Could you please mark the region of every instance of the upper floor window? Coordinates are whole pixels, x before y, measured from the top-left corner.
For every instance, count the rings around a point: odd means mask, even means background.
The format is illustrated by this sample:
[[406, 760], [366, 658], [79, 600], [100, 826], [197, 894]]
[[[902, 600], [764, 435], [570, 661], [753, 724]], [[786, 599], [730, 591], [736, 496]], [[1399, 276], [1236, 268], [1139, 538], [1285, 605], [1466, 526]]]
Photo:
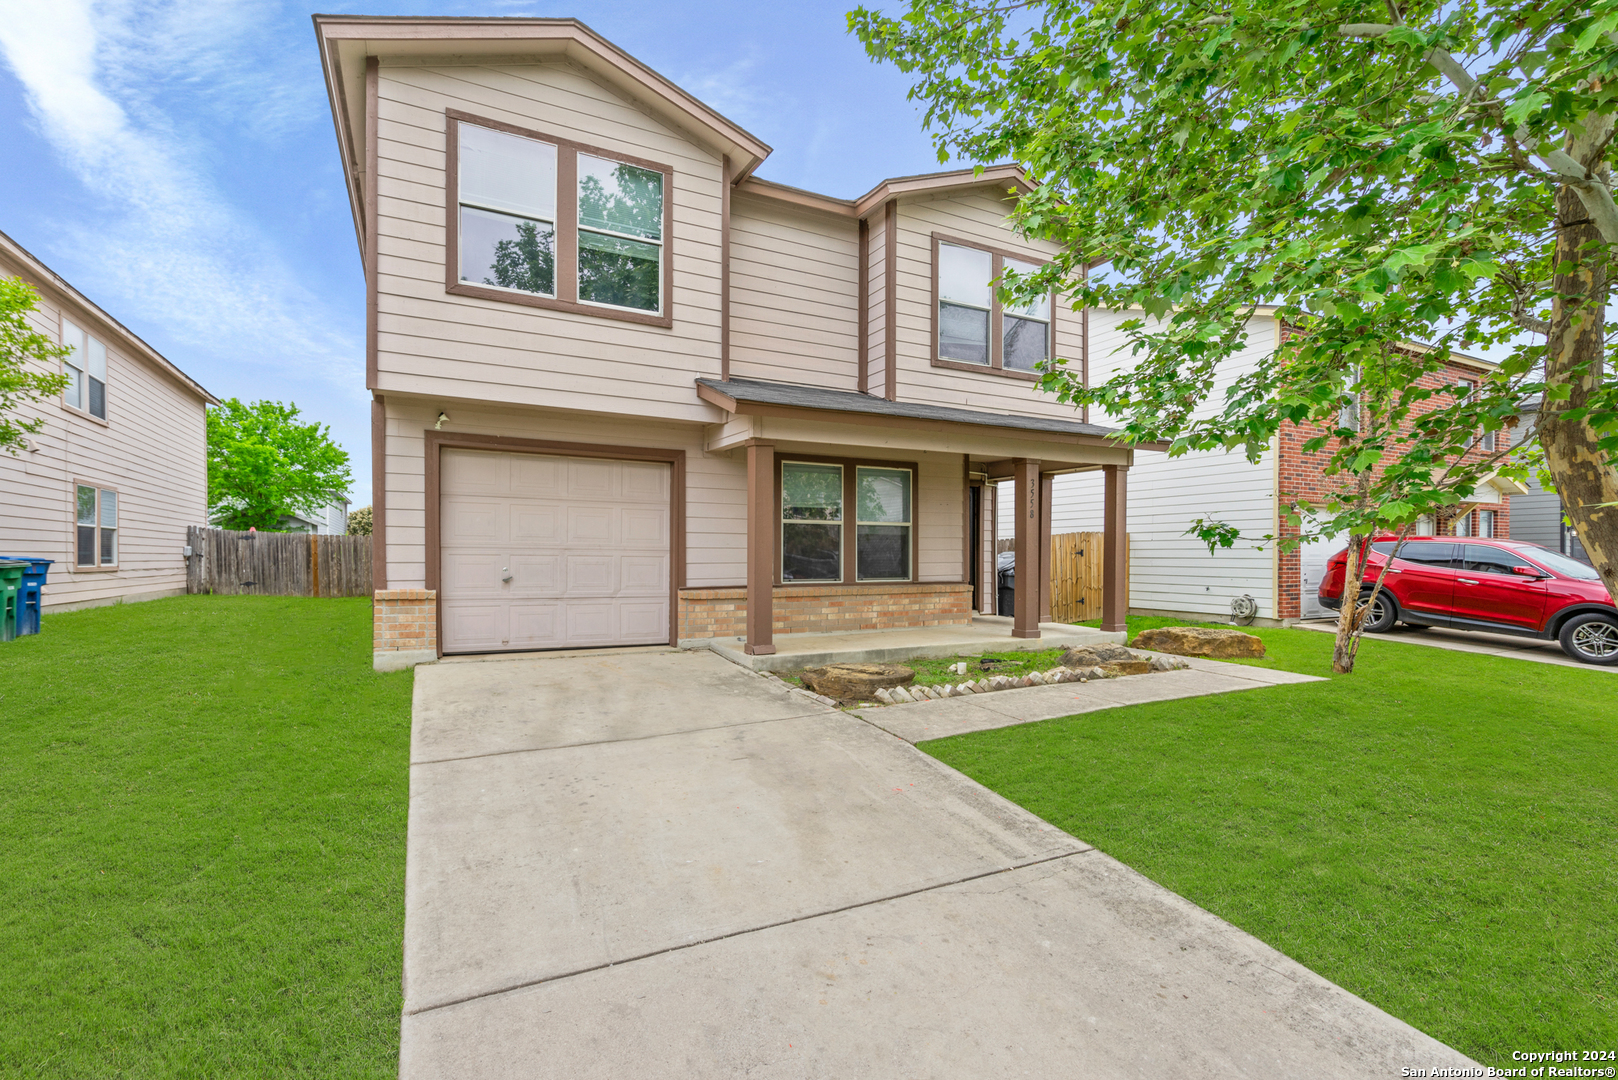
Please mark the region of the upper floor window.
[[671, 326], [668, 297], [669, 168], [453, 112], [449, 112], [450, 152], [455, 171], [451, 217], [454, 239], [449, 291], [526, 304]]
[[70, 380], [63, 393], [64, 403], [101, 419], [106, 419], [106, 391], [107, 369], [106, 348], [104, 343], [89, 335], [70, 321], [63, 319], [61, 326], [61, 343], [71, 351], [63, 358], [64, 372]]
[[934, 235], [934, 269], [936, 294], [934, 363], [940, 366], [968, 365], [986, 370], [1034, 378], [1036, 365], [1053, 354], [1053, 301], [1047, 296], [1020, 308], [1002, 305], [994, 286], [1007, 268], [1024, 275], [1039, 270], [1039, 265], [1007, 254]]

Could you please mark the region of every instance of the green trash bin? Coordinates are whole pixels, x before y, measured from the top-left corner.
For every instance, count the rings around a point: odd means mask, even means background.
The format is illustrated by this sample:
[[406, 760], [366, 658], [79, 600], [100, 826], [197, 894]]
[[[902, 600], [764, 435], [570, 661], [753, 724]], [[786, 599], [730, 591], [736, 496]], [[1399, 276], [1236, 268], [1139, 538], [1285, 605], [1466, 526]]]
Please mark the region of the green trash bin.
[[0, 561], [0, 641], [12, 641], [17, 635], [17, 625], [20, 612], [22, 579], [24, 571], [29, 568], [30, 563], [15, 561]]

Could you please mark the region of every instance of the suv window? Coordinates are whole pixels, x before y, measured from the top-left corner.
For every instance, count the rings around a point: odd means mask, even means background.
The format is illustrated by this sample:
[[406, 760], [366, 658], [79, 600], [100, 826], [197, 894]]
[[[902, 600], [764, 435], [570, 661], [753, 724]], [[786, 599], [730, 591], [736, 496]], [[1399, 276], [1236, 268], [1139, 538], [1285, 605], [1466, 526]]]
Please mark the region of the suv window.
[[[1457, 544], [1447, 542], [1418, 541], [1408, 541], [1399, 548], [1398, 559], [1436, 567], [1449, 567], [1455, 564]], [[1394, 549], [1396, 543], [1389, 541], [1373, 543], [1372, 547], [1376, 552], [1386, 555]]]
[[1513, 574], [1512, 567], [1528, 567], [1537, 571], [1529, 562], [1503, 549], [1474, 544], [1466, 544], [1462, 569], [1468, 572], [1476, 572], [1507, 574]]

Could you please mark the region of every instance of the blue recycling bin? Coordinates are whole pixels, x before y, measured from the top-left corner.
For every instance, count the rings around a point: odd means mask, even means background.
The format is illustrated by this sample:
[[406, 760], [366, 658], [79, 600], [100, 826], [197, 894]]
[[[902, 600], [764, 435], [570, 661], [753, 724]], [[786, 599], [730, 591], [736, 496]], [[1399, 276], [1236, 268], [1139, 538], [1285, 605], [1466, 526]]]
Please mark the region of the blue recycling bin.
[[10, 556], [0, 555], [0, 561], [13, 561], [26, 563], [22, 576], [16, 624], [17, 636], [41, 633], [42, 592], [52, 560], [25, 556]]

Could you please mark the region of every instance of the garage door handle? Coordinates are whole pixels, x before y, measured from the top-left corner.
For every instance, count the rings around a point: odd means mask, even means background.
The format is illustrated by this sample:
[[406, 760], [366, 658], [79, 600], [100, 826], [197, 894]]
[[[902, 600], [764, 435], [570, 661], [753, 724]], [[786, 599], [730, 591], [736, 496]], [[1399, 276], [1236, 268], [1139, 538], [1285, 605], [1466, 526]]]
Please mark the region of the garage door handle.
[[502, 568], [503, 576], [501, 581], [509, 583], [514, 578], [509, 572], [509, 568]]

